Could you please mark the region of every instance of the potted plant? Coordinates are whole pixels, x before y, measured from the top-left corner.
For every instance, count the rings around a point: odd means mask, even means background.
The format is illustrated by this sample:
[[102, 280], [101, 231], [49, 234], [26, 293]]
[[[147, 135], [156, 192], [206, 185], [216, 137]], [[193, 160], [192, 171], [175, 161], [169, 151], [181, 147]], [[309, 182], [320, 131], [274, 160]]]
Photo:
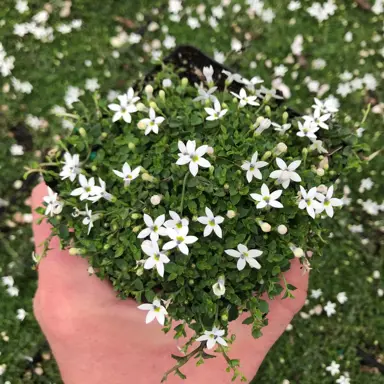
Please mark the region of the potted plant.
[[[251, 325], [251, 337], [260, 337], [268, 307], [261, 295], [292, 297], [295, 286], [279, 284], [282, 273], [288, 270], [292, 257], [300, 258], [304, 269], [310, 269], [309, 255], [320, 254], [327, 233], [325, 217], [332, 217], [342, 202], [337, 197], [337, 176], [359, 163], [350, 153], [355, 141], [348, 128], [336, 123], [337, 110], [316, 99], [310, 113], [302, 116], [288, 109], [277, 92], [265, 88], [258, 77], [248, 80], [229, 71], [191, 47], [181, 47], [146, 77], [144, 85], [139, 83], [110, 104], [98, 96], [80, 106], [75, 130], [60, 142], [56, 151], [51, 151], [45, 167], [39, 168], [51, 189], [41, 210], [53, 226], [52, 235], [59, 235], [63, 247], [71, 247], [70, 252], [87, 258], [99, 277], [111, 281], [119, 296], [136, 300], [146, 322], [158, 321], [167, 333], [173, 328], [172, 321], [182, 321], [174, 329], [176, 338], [183, 336], [187, 326], [195, 333], [182, 349], [184, 355], [174, 356], [178, 363], [164, 375], [164, 380], [171, 371], [183, 377], [180, 367], [193, 356], [200, 363], [213, 356], [206, 352], [215, 348], [228, 358], [235, 377], [240, 376], [237, 361], [229, 359], [226, 353], [235, 336], [228, 334], [228, 324], [246, 311], [249, 315], [244, 322]], [[188, 351], [195, 341], [200, 342], [198, 348]]]

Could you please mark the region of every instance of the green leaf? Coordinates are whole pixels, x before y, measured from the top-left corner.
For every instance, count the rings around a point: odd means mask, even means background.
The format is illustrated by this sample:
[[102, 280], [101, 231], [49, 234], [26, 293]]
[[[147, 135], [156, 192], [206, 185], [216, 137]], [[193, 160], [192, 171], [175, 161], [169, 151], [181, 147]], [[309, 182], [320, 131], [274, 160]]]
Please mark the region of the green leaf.
[[140, 291], [144, 290], [143, 281], [142, 283], [141, 279], [137, 278], [134, 282], [134, 287], [139, 291]]
[[256, 339], [261, 337], [262, 335], [262, 333], [260, 329], [256, 328], [255, 327], [252, 331], [252, 335], [254, 339], [255, 338]]
[[252, 324], [254, 320], [252, 316], [249, 316], [249, 317], [244, 320], [243, 320], [242, 324], [244, 324], [248, 325]]
[[259, 303], [259, 308], [262, 313], [268, 313], [269, 309], [269, 305], [266, 301], [262, 300], [260, 300]]

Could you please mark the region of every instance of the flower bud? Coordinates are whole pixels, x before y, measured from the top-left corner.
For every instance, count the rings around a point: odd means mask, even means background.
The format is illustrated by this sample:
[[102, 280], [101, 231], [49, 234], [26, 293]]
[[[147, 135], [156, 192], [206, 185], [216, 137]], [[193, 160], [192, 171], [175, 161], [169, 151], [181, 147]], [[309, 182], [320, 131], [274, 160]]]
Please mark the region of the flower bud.
[[128, 143], [128, 148], [131, 150], [135, 149], [136, 147], [135, 143], [131, 142]]
[[287, 146], [285, 143], [279, 142], [273, 150], [273, 154], [276, 156], [279, 156], [284, 153], [287, 152], [288, 147]]
[[283, 124], [286, 124], [288, 120], [289, 116], [288, 112], [285, 111], [282, 116]]
[[188, 78], [184, 77], [183, 79], [182, 77], [181, 83], [182, 87], [186, 87], [187, 86], [189, 82]]
[[132, 230], [132, 232], [136, 233], [140, 231], [141, 227], [142, 226], [135, 226]]
[[131, 216], [131, 217], [133, 220], [137, 220], [137, 219], [141, 218], [141, 214], [135, 213], [134, 212]]
[[317, 188], [317, 192], [321, 193], [326, 194], [328, 189], [327, 186], [326, 186], [323, 184], [319, 185]]
[[149, 101], [153, 96], [153, 89], [152, 85], [148, 84], [145, 88], [145, 92], [148, 99]]
[[224, 189], [227, 190], [230, 188], [229, 184], [227, 183], [225, 184], [224, 185]]
[[146, 106], [142, 103], [140, 102], [136, 104], [137, 110], [141, 112], [146, 112], [148, 110]]
[[284, 225], [282, 224], [277, 227], [277, 231], [280, 235], [284, 235], [288, 232], [288, 228]]
[[108, 137], [108, 133], [106, 132], [102, 132], [101, 135], [101, 137], [105, 139], [106, 138]]
[[298, 247], [296, 248], [295, 248], [293, 252], [295, 257], [298, 258], [300, 258], [304, 256], [304, 252], [302, 248]]
[[329, 164], [328, 157], [324, 157], [323, 160], [320, 161], [319, 166], [319, 167], [324, 169], [327, 170], [329, 169]]
[[79, 132], [82, 137], [86, 137], [87, 135], [87, 134], [86, 130], [82, 127], [80, 129], [79, 127]]
[[236, 212], [233, 210], [228, 210], [226, 216], [230, 219], [234, 218], [236, 216]]
[[316, 174], [321, 177], [324, 176], [325, 172], [323, 168], [319, 168], [316, 170]]
[[165, 94], [164, 90], [160, 90], [159, 92], [159, 96], [161, 100], [165, 102]]
[[147, 124], [141, 120], [140, 120], [137, 125], [138, 129], [143, 130], [145, 130], [147, 128]]
[[69, 254], [72, 255], [80, 255], [84, 253], [84, 250], [80, 248], [70, 248], [69, 250]]
[[145, 172], [146, 173], [141, 174], [143, 175], [141, 176], [144, 181], [147, 181], [152, 182], [156, 179], [154, 177], [149, 174]]
[[162, 199], [162, 195], [153, 195], [150, 199], [151, 204], [157, 206], [155, 205], [159, 205]]
[[207, 154], [209, 155], [213, 155], [214, 153], [214, 148], [210, 146], [207, 148]]
[[91, 168], [92, 171], [95, 172], [97, 171], [97, 166], [96, 165], [92, 165]]
[[151, 101], [149, 104], [150, 107], [156, 110], [158, 109], [158, 107], [156, 103], [157, 102]]
[[263, 155], [261, 160], [264, 161], [271, 157], [272, 156], [272, 152], [270, 151], [268, 151], [263, 154], [265, 155]]
[[259, 127], [260, 123], [264, 120], [264, 117], [263, 116], [259, 116], [256, 121], [254, 125], [255, 128]]
[[307, 148], [303, 148], [302, 153], [304, 163], [305, 162], [308, 154], [308, 150]]
[[172, 82], [171, 79], [167, 79], [169, 78], [165, 79], [162, 82], [162, 86], [165, 88], [171, 87], [172, 86]]
[[225, 313], [221, 315], [221, 319], [223, 322], [227, 322], [228, 320], [228, 314]]
[[142, 276], [144, 272], [144, 269], [141, 265], [136, 271], [136, 275], [138, 276]]
[[108, 250], [110, 247], [110, 245], [109, 244], [105, 244], [103, 247], [104, 250]]
[[266, 115], [269, 117], [271, 117], [271, 109], [269, 105], [266, 105], [264, 110], [265, 110]]
[[271, 230], [271, 225], [269, 223], [261, 221], [259, 221], [258, 224], [263, 232], [270, 232]]

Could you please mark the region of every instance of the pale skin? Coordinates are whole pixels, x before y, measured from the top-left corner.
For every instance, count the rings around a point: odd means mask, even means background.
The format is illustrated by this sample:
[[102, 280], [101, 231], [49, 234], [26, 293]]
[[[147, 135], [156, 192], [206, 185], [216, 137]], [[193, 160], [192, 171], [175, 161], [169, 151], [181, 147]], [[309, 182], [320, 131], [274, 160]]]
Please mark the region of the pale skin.
[[[123, 300], [118, 299], [109, 282], [100, 280], [87, 272], [88, 265], [86, 259], [76, 256], [71, 256], [67, 250], [60, 250], [58, 238], [53, 238], [47, 256], [40, 262], [38, 270], [38, 287], [34, 300], [34, 313], [51, 347], [59, 367], [64, 384], [151, 384], [160, 383], [163, 373], [174, 365], [175, 361], [170, 357], [171, 353], [180, 355], [177, 345], [183, 344], [174, 340], [172, 331], [165, 336], [159, 324], [155, 322], [145, 325], [145, 313], [137, 309], [137, 303], [133, 300]], [[263, 336], [259, 339], [253, 339], [251, 335], [251, 326], [240, 324], [248, 315], [243, 314], [238, 320], [230, 324], [230, 334], [236, 333], [236, 340], [228, 353], [231, 358], [240, 359], [240, 369], [250, 381], [253, 378], [267, 353], [305, 302], [308, 283], [308, 274], [303, 275], [299, 262], [296, 258], [292, 263], [290, 271], [285, 273], [286, 281], [298, 288], [294, 293], [295, 299], [276, 299], [270, 302], [269, 325], [263, 328]], [[183, 383], [216, 384], [231, 383], [232, 374], [225, 372], [226, 362], [220, 353], [216, 358], [207, 360], [202, 366], [196, 367], [193, 358], [181, 371], [188, 376], [186, 381], [176, 376], [170, 375], [167, 384]], [[50, 225], [45, 221], [39, 226], [36, 222], [40, 215], [34, 212], [36, 208], [42, 205], [43, 197], [48, 194], [46, 185], [41, 183], [33, 190], [31, 202], [34, 217], [33, 230], [37, 253], [42, 250], [41, 244], [50, 234]]]

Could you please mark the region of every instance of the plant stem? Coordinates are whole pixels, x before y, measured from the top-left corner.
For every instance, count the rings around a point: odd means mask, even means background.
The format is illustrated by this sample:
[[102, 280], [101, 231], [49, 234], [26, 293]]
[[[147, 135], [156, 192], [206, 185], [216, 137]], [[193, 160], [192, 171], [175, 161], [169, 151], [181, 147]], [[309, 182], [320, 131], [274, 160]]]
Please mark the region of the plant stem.
[[182, 216], [183, 212], [184, 198], [185, 194], [186, 184], [188, 178], [189, 172], [187, 171], [184, 177], [182, 190], [182, 194], [180, 206], [180, 213]]
[[191, 358], [204, 349], [206, 342], [201, 342], [199, 346], [190, 353], [182, 358], [182, 359], [178, 361], [176, 365], [167, 371], [165, 373], [161, 381], [162, 383], [167, 380], [168, 375], [173, 372], [177, 370], [181, 367], [185, 365]]
[[367, 109], [365, 110], [363, 118], [361, 122], [360, 121], [360, 125], [363, 125], [365, 122], [369, 113], [371, 108], [371, 104], [368, 104]]

